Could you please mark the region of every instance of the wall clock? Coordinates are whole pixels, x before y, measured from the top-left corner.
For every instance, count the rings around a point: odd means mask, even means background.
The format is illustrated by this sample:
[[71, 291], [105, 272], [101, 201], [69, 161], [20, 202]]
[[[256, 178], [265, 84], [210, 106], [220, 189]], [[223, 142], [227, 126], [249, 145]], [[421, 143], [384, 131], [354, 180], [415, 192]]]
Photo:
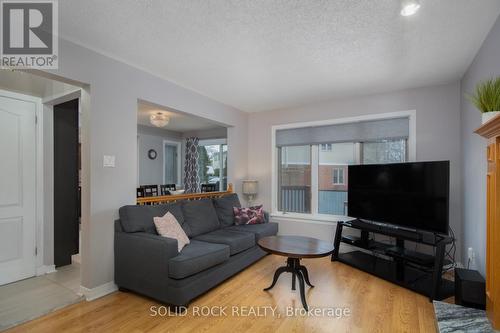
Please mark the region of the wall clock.
[[153, 149], [151, 149], [148, 151], [148, 155], [149, 159], [154, 160], [157, 158], [157, 152]]

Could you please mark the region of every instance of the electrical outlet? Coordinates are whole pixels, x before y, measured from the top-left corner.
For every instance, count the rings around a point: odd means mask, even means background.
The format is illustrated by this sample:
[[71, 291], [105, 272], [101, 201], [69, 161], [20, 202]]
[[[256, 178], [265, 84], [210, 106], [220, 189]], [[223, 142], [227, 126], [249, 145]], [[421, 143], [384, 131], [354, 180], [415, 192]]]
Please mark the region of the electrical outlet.
[[468, 250], [468, 260], [471, 265], [474, 264], [475, 258], [475, 253], [472, 247], [469, 247]]
[[103, 167], [108, 168], [114, 168], [115, 166], [115, 156], [113, 155], [104, 155], [103, 158]]

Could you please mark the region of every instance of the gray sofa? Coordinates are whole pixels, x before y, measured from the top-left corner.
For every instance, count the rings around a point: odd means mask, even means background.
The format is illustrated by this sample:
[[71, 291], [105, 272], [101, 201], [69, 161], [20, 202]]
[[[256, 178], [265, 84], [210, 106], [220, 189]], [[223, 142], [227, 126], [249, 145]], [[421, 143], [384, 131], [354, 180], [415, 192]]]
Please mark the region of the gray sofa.
[[[278, 234], [278, 224], [268, 222], [268, 217], [266, 213], [266, 223], [251, 225], [234, 225], [233, 206], [241, 206], [236, 193], [222, 198], [189, 201], [153, 206], [125, 206], [119, 209], [120, 219], [115, 222], [114, 254], [115, 258], [115, 282], [121, 290], [130, 290], [173, 306], [186, 306], [190, 301], [263, 257], [265, 253], [257, 245], [257, 240], [263, 237]], [[168, 210], [175, 216], [190, 239], [190, 243], [178, 253], [177, 240], [160, 236], [156, 232], [153, 220], [154, 216], [163, 216]]]

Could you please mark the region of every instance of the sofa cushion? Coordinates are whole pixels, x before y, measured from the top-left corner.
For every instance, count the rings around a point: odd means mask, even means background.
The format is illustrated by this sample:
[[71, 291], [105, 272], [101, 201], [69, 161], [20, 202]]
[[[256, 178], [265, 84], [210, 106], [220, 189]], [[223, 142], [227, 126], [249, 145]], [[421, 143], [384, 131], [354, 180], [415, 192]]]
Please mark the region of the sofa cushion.
[[190, 244], [186, 245], [178, 255], [170, 259], [168, 263], [169, 267], [169, 277], [176, 279], [181, 279], [197, 273], [221, 263], [225, 261], [229, 258], [230, 254], [229, 246], [222, 244], [209, 243], [196, 240], [191, 240]]
[[154, 217], [159, 217], [164, 216], [167, 212], [171, 212], [189, 237], [191, 233], [189, 226], [185, 222], [181, 207], [181, 203], [170, 203], [172, 204], [153, 205], [155, 206], [143, 205], [132, 205], [124, 206], [119, 209], [119, 213], [122, 226], [125, 232], [146, 232], [156, 234], [156, 229], [153, 220]]
[[242, 225], [236, 225], [225, 228], [224, 230], [240, 231], [253, 233], [255, 236], [255, 242], [262, 238], [268, 236], [273, 236], [277, 234], [278, 230], [278, 223], [269, 222], [269, 223], [258, 224]]
[[212, 231], [216, 230], [220, 227], [217, 215], [211, 199], [204, 199], [202, 200], [197, 200], [185, 201], [182, 206], [182, 210], [185, 222], [189, 225], [191, 233], [189, 236], [193, 237]]
[[230, 250], [230, 255], [236, 254], [252, 247], [255, 245], [255, 237], [253, 233], [243, 232], [233, 230], [229, 230], [227, 229], [222, 229], [203, 234], [196, 237], [194, 239], [206, 242], [221, 244], [225, 244], [229, 246]]
[[241, 207], [241, 204], [239, 200], [238, 195], [234, 193], [234, 194], [229, 195], [218, 198], [213, 199], [214, 206], [217, 212], [218, 217], [221, 227], [230, 226], [234, 224], [234, 216], [233, 207]]

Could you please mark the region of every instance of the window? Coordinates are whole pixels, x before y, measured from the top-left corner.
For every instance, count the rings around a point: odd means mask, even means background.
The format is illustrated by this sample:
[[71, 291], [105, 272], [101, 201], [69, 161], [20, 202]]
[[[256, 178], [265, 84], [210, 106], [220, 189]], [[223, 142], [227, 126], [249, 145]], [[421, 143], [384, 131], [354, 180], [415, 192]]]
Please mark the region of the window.
[[321, 151], [331, 151], [332, 149], [332, 144], [321, 144], [320, 147], [321, 147]]
[[333, 171], [333, 185], [343, 185], [345, 184], [344, 179], [344, 168], [334, 168]]
[[407, 161], [410, 120], [411, 115], [399, 118], [380, 119], [364, 121], [357, 121], [353, 123], [341, 122], [330, 125], [323, 125], [278, 129], [275, 133], [275, 138], [277, 162], [277, 170], [273, 171], [277, 186], [274, 195], [276, 199], [276, 208], [279, 212], [330, 215], [348, 215], [347, 208], [348, 166], [356, 164], [394, 163]]
[[362, 148], [363, 146], [363, 156], [362, 160], [363, 164], [389, 163], [402, 162], [406, 161], [406, 141], [408, 140], [401, 139], [397, 140], [384, 140], [373, 142], [364, 142]]
[[348, 143], [336, 143], [330, 144], [330, 151], [319, 151], [318, 168], [318, 214], [344, 215], [347, 199], [347, 186], [346, 182], [347, 170], [348, 164], [356, 164], [356, 156], [357, 148], [355, 143], [350, 142]]
[[279, 210], [286, 212], [307, 213], [311, 212], [311, 146], [290, 146], [279, 148], [279, 167], [278, 174], [279, 179], [278, 202]]
[[227, 189], [227, 146], [224, 140], [201, 140], [198, 147], [199, 161], [199, 175], [201, 184], [216, 184], [217, 190], [223, 191]]

